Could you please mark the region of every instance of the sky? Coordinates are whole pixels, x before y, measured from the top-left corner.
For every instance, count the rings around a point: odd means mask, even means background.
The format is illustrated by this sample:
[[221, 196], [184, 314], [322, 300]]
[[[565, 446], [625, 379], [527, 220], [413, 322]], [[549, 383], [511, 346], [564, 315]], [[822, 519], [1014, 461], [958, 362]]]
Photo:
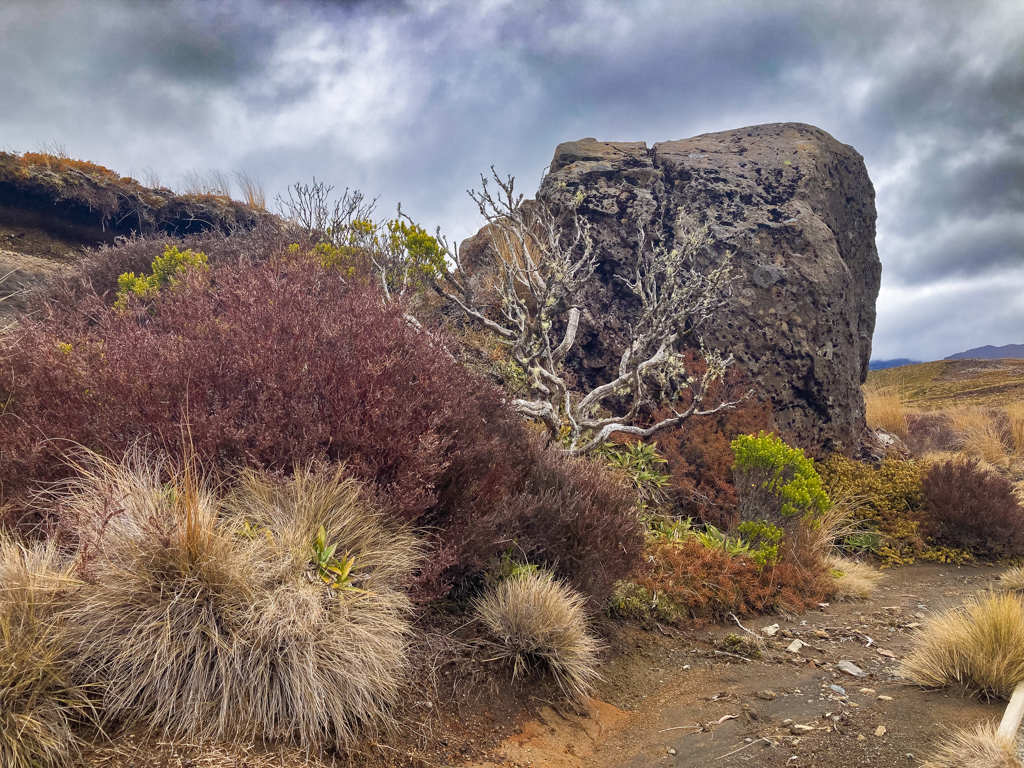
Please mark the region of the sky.
[[312, 178], [379, 198], [378, 214], [389, 215], [397, 205], [431, 232], [437, 224], [451, 240], [460, 240], [479, 229], [478, 210], [466, 194], [489, 168], [516, 176], [520, 190], [532, 195], [558, 143], [582, 138], [653, 143], [763, 123], [802, 122], [819, 126], [863, 155], [877, 194], [878, 250], [884, 267], [872, 357], [930, 360], [986, 344], [1024, 343], [1024, 4], [1019, 0], [711, 0], [333, 0], [0, 0], [0, 149], [25, 152], [60, 144], [68, 154], [175, 188], [187, 173], [245, 172], [261, 180], [269, 198]]

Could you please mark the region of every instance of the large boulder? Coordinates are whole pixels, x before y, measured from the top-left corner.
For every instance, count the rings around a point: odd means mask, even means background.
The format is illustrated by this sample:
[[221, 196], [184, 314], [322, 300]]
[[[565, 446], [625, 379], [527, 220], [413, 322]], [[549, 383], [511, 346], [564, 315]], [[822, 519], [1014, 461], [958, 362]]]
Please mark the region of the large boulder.
[[[874, 191], [861, 155], [818, 128], [783, 122], [654, 144], [601, 142], [589, 138], [559, 145], [537, 197], [556, 206], [569, 205], [580, 189], [585, 193], [581, 212], [590, 221], [601, 264], [585, 302], [590, 311], [582, 331], [577, 355], [571, 362], [581, 380], [590, 385], [611, 379], [638, 303], [614, 275], [627, 275], [635, 261], [638, 221], [647, 221], [648, 234], [670, 249], [680, 228], [707, 224], [716, 243], [709, 261], [732, 251], [735, 278], [730, 299], [713, 323], [703, 329], [705, 345], [734, 354], [739, 364], [772, 401], [779, 426], [791, 439], [815, 454], [835, 450], [850, 454], [864, 429], [864, 407], [860, 386], [867, 375], [881, 267], [876, 251]], [[472, 253], [483, 245], [479, 236], [468, 244]]]

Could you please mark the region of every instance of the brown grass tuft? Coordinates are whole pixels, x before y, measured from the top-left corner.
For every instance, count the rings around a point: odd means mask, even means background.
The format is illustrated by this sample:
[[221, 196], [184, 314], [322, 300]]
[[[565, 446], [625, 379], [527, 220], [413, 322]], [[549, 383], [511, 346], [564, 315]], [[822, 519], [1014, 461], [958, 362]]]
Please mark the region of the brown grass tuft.
[[581, 701], [587, 698], [599, 676], [597, 669], [598, 641], [588, 632], [584, 597], [546, 573], [531, 573], [503, 581], [476, 603], [477, 615], [494, 638], [499, 658], [513, 663], [513, 677], [518, 677], [539, 662], [550, 670], [564, 693], [570, 698]]
[[897, 436], [903, 441], [907, 441], [909, 427], [908, 414], [901, 388], [895, 385], [887, 386], [882, 386], [875, 384], [866, 384], [863, 388], [865, 402], [867, 423], [873, 429], [881, 429]]
[[[95, 457], [84, 463], [82, 479], [73, 482], [66, 506], [80, 533], [89, 581], [68, 613], [69, 637], [77, 649], [75, 669], [79, 677], [101, 687], [105, 718], [127, 726], [140, 725], [189, 742], [257, 737], [290, 741], [312, 750], [345, 745], [387, 723], [406, 670], [409, 601], [402, 589], [416, 562], [412, 536], [385, 524], [383, 518], [365, 502], [358, 485], [337, 471], [317, 473], [299, 468], [294, 478], [278, 484], [258, 475], [246, 475], [226, 506], [197, 473], [141, 463], [137, 453], [118, 465]], [[321, 524], [338, 553], [354, 555], [351, 591], [334, 591], [321, 580], [314, 564], [311, 543]]]
[[962, 607], [946, 611], [930, 620], [920, 634], [920, 644], [901, 666], [900, 675], [925, 688], [939, 688], [954, 684], [962, 684], [987, 696], [1008, 698], [1016, 685], [1024, 680], [1024, 605], [1015, 594], [991, 592], [979, 595], [967, 600]]
[[921, 768], [1024, 768], [1013, 739], [1008, 737], [1000, 737], [997, 732], [997, 726], [991, 722], [978, 725], [974, 730], [963, 729], [955, 731], [949, 740], [943, 744], [939, 751], [924, 763]]
[[67, 600], [66, 591], [75, 584], [54, 543], [24, 546], [0, 532], [0, 765], [11, 768], [47, 768], [67, 765], [82, 746], [71, 726], [91, 714], [85, 690], [72, 684], [63, 660], [63, 626], [57, 613]]
[[828, 569], [831, 576], [835, 579], [837, 591], [834, 596], [837, 600], [866, 600], [872, 596], [879, 582], [884, 578], [880, 570], [869, 565], [852, 559], [835, 555], [826, 555], [823, 559], [823, 563]]

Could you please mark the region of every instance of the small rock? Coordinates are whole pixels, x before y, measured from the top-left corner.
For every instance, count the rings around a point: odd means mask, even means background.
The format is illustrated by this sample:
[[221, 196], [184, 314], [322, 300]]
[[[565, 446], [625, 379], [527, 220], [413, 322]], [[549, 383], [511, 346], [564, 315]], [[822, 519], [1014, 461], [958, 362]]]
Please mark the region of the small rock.
[[805, 725], [799, 724], [794, 724], [790, 726], [790, 732], [794, 735], [801, 735], [806, 734], [815, 730], [814, 726]]
[[877, 695], [877, 700], [882, 701], [894, 701], [893, 697], [885, 695], [879, 695], [878, 697]]
[[678, 753], [677, 752], [674, 748], [669, 748], [667, 751], [668, 754], [674, 756]]
[[866, 737], [862, 734], [858, 734], [857, 739], [857, 741], [865, 741], [866, 739]]
[[789, 653], [799, 653], [800, 651], [806, 644], [799, 639], [795, 639], [786, 649]]
[[780, 628], [779, 624], [775, 623], [764, 627], [760, 630], [762, 635], [766, 637], [773, 637], [779, 632]]
[[884, 649], [878, 649], [878, 654], [884, 657], [893, 659], [897, 658], [895, 653]]
[[875, 695], [876, 693], [875, 689], [869, 688], [861, 688], [859, 691], [860, 694], [865, 695]]
[[859, 677], [866, 676], [866, 673], [858, 666], [847, 660], [843, 660], [836, 664], [836, 669], [852, 676]]
[[777, 695], [774, 691], [768, 690], [763, 690], [756, 693], [757, 698], [767, 701], [771, 701], [775, 699]]
[[793, 720], [788, 718], [782, 721], [781, 725], [784, 726], [788, 726], [793, 724]]
[[842, 695], [846, 695], [846, 690], [841, 687], [837, 685], [833, 684], [829, 686], [831, 690], [837, 693]]
[[819, 629], [815, 629], [812, 634], [816, 637], [823, 639], [830, 639], [828, 634], [825, 630]]
[[905, 625], [905, 629], [917, 629], [923, 626], [923, 624], [919, 622], [912, 622]]
[[880, 725], [874, 730], [874, 735], [878, 737], [884, 736], [888, 732], [885, 726]]

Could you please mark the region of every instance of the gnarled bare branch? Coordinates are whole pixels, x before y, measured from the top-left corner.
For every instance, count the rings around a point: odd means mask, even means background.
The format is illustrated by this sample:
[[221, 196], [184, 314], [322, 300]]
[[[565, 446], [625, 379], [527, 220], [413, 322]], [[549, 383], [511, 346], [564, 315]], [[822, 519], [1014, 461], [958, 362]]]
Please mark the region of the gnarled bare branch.
[[[553, 439], [563, 440], [569, 452], [579, 454], [593, 450], [617, 432], [645, 438], [694, 416], [710, 415], [735, 406], [741, 401], [722, 402], [706, 410], [703, 404], [712, 383], [722, 377], [733, 358], [705, 351], [706, 371], [697, 379], [687, 370], [681, 348], [684, 338], [698, 339], [698, 330], [727, 299], [731, 268], [729, 253], [712, 268], [702, 268], [700, 257], [709, 254], [712, 241], [707, 229], [678, 229], [675, 249], [648, 240], [645, 221], [637, 222], [637, 246], [632, 274], [617, 278], [637, 297], [641, 310], [630, 331], [615, 379], [583, 393], [571, 392], [562, 366], [576, 343], [581, 319], [590, 316], [582, 302], [585, 287], [593, 277], [598, 260], [588, 222], [578, 211], [585, 198], [579, 191], [568, 209], [558, 214], [544, 201], [526, 201], [515, 191], [513, 177], [500, 178], [492, 169], [492, 178], [482, 177], [482, 190], [469, 192], [486, 223], [490, 262], [483, 268], [495, 277], [493, 287], [500, 306], [486, 307], [474, 293], [472, 277], [459, 252], [441, 239], [453, 267], [436, 284], [437, 290], [473, 320], [488, 328], [510, 347], [511, 357], [524, 370], [533, 399], [517, 399], [511, 403], [519, 413], [544, 423]], [[656, 393], [669, 389], [688, 395], [688, 407], [649, 427], [633, 424]]]

